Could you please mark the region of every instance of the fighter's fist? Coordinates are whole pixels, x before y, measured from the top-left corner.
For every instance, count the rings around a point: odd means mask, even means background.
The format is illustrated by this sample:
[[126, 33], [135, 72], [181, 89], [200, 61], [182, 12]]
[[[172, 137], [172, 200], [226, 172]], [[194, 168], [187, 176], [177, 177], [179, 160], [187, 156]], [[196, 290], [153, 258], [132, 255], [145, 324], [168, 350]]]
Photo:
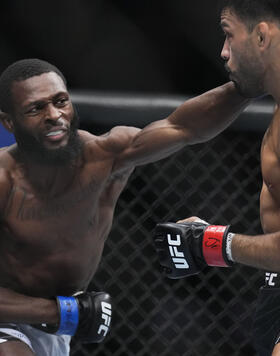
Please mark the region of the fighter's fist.
[[59, 335], [66, 335], [77, 336], [80, 342], [87, 343], [98, 343], [104, 340], [109, 331], [111, 322], [112, 307], [111, 298], [109, 294], [102, 292], [83, 292], [76, 296], [70, 297], [59, 296], [56, 298], [60, 317], [60, 321], [58, 325], [42, 324], [33, 326], [48, 333], [53, 333]]
[[205, 265], [224, 267], [232, 266], [232, 262], [228, 259], [226, 251], [227, 240], [229, 236], [229, 226], [222, 226], [210, 225], [205, 222], [197, 222], [193, 221], [176, 223], [169, 223], [157, 224], [155, 234], [155, 245], [159, 258], [161, 266], [169, 278], [180, 278], [199, 273]]

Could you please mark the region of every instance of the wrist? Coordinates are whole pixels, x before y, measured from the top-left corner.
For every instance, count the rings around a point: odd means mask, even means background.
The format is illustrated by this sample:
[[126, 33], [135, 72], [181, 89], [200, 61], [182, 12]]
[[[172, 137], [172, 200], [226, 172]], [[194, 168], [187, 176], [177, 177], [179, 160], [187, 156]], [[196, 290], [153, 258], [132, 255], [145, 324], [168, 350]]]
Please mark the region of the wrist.
[[[36, 298], [31, 304], [30, 302], [30, 307], [34, 310], [35, 308], [39, 310], [41, 314], [39, 323], [40, 322], [42, 322], [50, 324], [58, 324], [60, 320], [59, 312], [57, 304], [55, 299]], [[33, 320], [32, 323], [34, 322]]]
[[232, 250], [231, 245], [232, 247], [232, 241], [235, 235], [234, 233], [228, 233], [226, 237], [226, 253], [227, 257], [231, 262], [235, 262], [232, 255]]
[[[226, 249], [227, 243], [227, 237], [229, 233], [228, 231], [230, 226], [212, 225], [208, 225], [204, 231], [203, 239], [202, 244], [202, 250], [203, 256], [207, 265], [212, 266], [223, 267], [227, 267], [233, 265], [232, 260], [228, 258]], [[228, 247], [229, 254], [231, 257], [231, 245], [229, 242]]]
[[45, 311], [49, 313], [48, 317], [44, 318], [44, 322], [37, 324], [32, 324], [32, 326], [38, 329], [47, 333], [59, 335], [68, 335], [72, 336], [75, 334], [79, 321], [79, 310], [78, 303], [75, 297], [71, 297], [57, 296], [56, 299], [52, 299], [48, 300], [43, 298], [44, 303], [48, 304], [48, 309], [47, 307]]
[[56, 332], [57, 335], [69, 335], [73, 336], [75, 333], [77, 329], [79, 321], [79, 307], [78, 302], [75, 297], [70, 297], [58, 296], [57, 299], [57, 304], [59, 311], [60, 318], [58, 330]]

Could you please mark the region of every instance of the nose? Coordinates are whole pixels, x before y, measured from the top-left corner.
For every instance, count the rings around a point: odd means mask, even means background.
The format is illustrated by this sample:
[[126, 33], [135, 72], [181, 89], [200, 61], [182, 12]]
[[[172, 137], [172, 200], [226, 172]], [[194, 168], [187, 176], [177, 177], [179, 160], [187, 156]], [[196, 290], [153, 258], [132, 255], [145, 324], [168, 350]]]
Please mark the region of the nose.
[[228, 61], [230, 57], [230, 50], [227, 40], [225, 40], [221, 53], [221, 57], [224, 61]]
[[49, 103], [46, 108], [46, 111], [45, 116], [46, 120], [51, 121], [57, 121], [59, 120], [61, 116], [61, 112], [60, 111], [56, 106], [52, 104], [54, 103]]

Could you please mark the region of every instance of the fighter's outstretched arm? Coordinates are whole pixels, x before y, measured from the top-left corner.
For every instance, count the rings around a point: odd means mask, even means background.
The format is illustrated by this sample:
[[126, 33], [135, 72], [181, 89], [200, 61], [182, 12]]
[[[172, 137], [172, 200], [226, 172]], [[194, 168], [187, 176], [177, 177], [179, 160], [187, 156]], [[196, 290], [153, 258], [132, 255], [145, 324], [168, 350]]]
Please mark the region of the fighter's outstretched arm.
[[112, 136], [114, 140], [128, 143], [123, 146], [123, 150], [118, 152], [114, 169], [116, 170], [131, 166], [135, 166], [155, 161], [164, 158], [177, 151], [188, 144], [193, 144], [206, 141], [212, 138], [228, 127], [248, 104], [249, 100], [242, 97], [238, 94], [232, 82], [226, 84], [214, 89], [194, 98], [188, 100], [179, 107], [165, 119], [153, 122], [141, 130], [137, 131], [131, 139], [126, 141], [123, 139], [126, 128], [120, 129], [120, 135], [116, 134]]

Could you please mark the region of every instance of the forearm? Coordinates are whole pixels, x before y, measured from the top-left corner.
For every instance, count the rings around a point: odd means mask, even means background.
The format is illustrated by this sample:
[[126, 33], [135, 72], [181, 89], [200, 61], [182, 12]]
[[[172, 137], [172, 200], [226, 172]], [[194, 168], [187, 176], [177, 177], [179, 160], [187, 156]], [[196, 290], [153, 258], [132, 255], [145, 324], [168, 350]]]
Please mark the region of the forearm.
[[244, 109], [249, 104], [250, 100], [246, 99], [238, 94], [232, 82], [228, 83], [187, 101], [171, 114], [169, 118], [168, 118], [173, 125], [187, 129], [187, 137], [188, 143], [197, 143], [207, 141], [220, 133], [234, 121]]
[[239, 263], [260, 269], [270, 271], [280, 272], [280, 231], [275, 233], [267, 234], [263, 235], [251, 236], [237, 234], [233, 237], [231, 248], [232, 252], [232, 256], [235, 262]]
[[56, 323], [59, 321], [58, 310], [57, 305], [55, 300], [46, 299], [42, 298], [37, 298], [26, 296], [5, 288], [0, 288], [0, 323], [6, 322], [17, 323], [37, 324], [38, 323]]
[[[188, 100], [166, 118], [162, 120], [155, 121], [133, 135], [127, 140], [124, 149], [118, 153], [114, 167], [114, 171], [118, 171], [130, 169], [135, 166], [150, 163], [165, 158], [183, 148], [188, 144], [193, 144], [206, 141], [223, 131], [241, 112], [249, 103], [249, 100], [239, 96], [232, 82], [226, 84], [194, 98]], [[123, 137], [119, 133], [116, 142], [124, 142]]]

